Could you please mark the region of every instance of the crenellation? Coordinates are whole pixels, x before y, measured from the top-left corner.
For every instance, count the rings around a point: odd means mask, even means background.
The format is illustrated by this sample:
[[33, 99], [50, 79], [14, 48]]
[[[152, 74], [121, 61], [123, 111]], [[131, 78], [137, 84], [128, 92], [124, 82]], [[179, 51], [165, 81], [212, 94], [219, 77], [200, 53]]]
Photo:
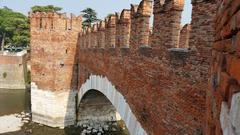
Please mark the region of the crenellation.
[[97, 24], [94, 24], [91, 28], [91, 47], [93, 48], [97, 48], [98, 44], [97, 39], [97, 33], [98, 31]]
[[120, 43], [120, 47], [129, 47], [130, 43], [129, 43], [130, 38], [131, 22], [131, 11], [129, 9], [126, 9], [122, 10], [120, 17], [120, 24], [121, 30], [120, 41], [119, 45]]
[[67, 31], [65, 30], [69, 31], [69, 30], [77, 32], [81, 29], [81, 25], [82, 20], [81, 16], [76, 17], [72, 13], [69, 18], [65, 13], [63, 14], [51, 12], [37, 12], [35, 13], [30, 13], [31, 25], [31, 30], [34, 31], [38, 32], [45, 31]]
[[100, 21], [100, 22], [98, 26], [98, 37], [97, 41], [98, 39], [98, 44], [99, 46], [97, 47], [102, 48], [104, 48], [106, 43], [105, 42], [105, 22], [104, 21]]
[[121, 26], [120, 17], [119, 13], [116, 12], [115, 14], [116, 20], [116, 31], [115, 44], [118, 49], [120, 46], [120, 41], [122, 34], [122, 30]]
[[131, 24], [130, 41], [130, 47], [133, 51], [137, 50], [140, 46], [150, 46], [148, 45], [149, 41], [149, 37], [150, 19], [152, 11], [152, 1], [150, 0], [142, 0], [138, 7], [138, 5], [131, 5], [131, 14], [130, 12], [131, 18]]
[[150, 18], [152, 14], [152, 2], [153, 4], [152, 0], [142, 0], [139, 6], [138, 6], [136, 18], [137, 20], [137, 24], [135, 24], [137, 27], [137, 42], [136, 42], [138, 47], [134, 47], [133, 45], [133, 49], [135, 48], [139, 48], [141, 46], [151, 46], [147, 44], [149, 43], [149, 38], [150, 34], [149, 36], [150, 22]]
[[82, 28], [82, 17], [80, 16], [76, 16], [73, 14], [71, 14], [71, 23], [72, 31], [80, 31]]
[[[209, 51], [205, 51], [208, 50], [210, 50], [212, 44], [214, 40], [214, 36], [215, 30], [214, 31], [215, 25], [214, 20], [215, 18], [217, 7], [215, 0], [210, 1], [202, 0], [192, 0], [193, 11], [192, 14], [192, 21], [191, 23], [192, 29], [190, 33], [190, 37], [189, 44], [191, 49], [195, 49], [200, 53], [201, 57], [205, 57], [208, 62], [209, 62], [209, 58], [207, 58], [211, 55]], [[199, 38], [199, 36], [202, 37], [206, 37], [204, 38]]]
[[91, 44], [92, 46], [91, 41], [91, 28], [89, 27], [88, 26], [86, 32], [87, 44], [87, 48], [91, 48], [92, 47]]
[[85, 36], [86, 32], [85, 29], [81, 29], [83, 30], [79, 33], [81, 33], [78, 38], [79, 38], [80, 44], [79, 45], [80, 49], [82, 49], [86, 48], [85, 40]]
[[161, 57], [165, 55], [166, 55], [167, 50], [171, 48], [175, 48], [178, 47], [180, 32], [180, 25], [181, 15], [183, 10], [183, 6], [184, 0], [166, 0], [163, 4], [163, 1], [159, 0], [155, 0], [153, 13], [154, 13], [153, 33], [151, 41], [152, 45], [150, 45], [154, 48], [160, 49], [159, 50], [160, 52], [164, 52]]
[[132, 47], [137, 45], [137, 40], [136, 42], [137, 38], [137, 25], [136, 27], [137, 22], [136, 17], [135, 17], [137, 13], [138, 5], [135, 5], [131, 4], [130, 14], [131, 16], [131, 23], [130, 38], [130, 45], [131, 49]]
[[116, 44], [116, 16], [114, 15], [110, 15], [109, 18], [108, 17], [106, 23], [105, 21], [106, 25], [106, 31], [107, 33], [105, 37], [106, 39], [106, 47], [109, 48], [115, 48]]
[[137, 16], [140, 15], [140, 16], [144, 16], [148, 17], [152, 15], [152, 5], [153, 1], [151, 0], [142, 0], [139, 5], [137, 9]]

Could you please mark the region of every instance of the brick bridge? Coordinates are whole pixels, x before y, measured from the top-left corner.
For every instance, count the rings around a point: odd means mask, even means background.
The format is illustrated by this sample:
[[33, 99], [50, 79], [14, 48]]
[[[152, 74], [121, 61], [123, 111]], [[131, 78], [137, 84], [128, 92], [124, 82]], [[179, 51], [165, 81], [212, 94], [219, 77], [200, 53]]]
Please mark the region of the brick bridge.
[[[125, 9], [119, 14], [113, 15], [87, 29], [82, 29], [81, 23], [82, 19], [73, 15], [67, 18], [65, 14], [39, 12], [30, 14], [31, 24], [31, 47], [32, 81], [31, 100], [33, 121], [54, 127], [62, 127], [74, 124], [78, 120], [84, 119], [85, 115], [92, 114], [87, 112], [82, 113], [88, 106], [79, 109], [84, 105], [82, 101], [87, 93], [97, 91], [104, 95], [110, 101], [113, 108], [112, 115], [116, 110], [126, 124], [131, 134], [136, 135], [148, 134], [153, 135], [197, 135], [202, 133], [208, 135], [240, 135], [240, 121], [240, 85], [240, 51], [240, 9], [240, 0], [227, 1], [221, 0], [192, 0], [192, 23], [181, 27], [180, 20], [184, 4], [184, 0], [142, 0], [139, 5], [131, 5], [131, 9]], [[152, 29], [149, 20], [153, 13], [154, 17]], [[102, 106], [109, 105], [99, 98]], [[86, 97], [93, 100], [98, 94]], [[109, 120], [108, 116], [103, 115], [102, 120]]]

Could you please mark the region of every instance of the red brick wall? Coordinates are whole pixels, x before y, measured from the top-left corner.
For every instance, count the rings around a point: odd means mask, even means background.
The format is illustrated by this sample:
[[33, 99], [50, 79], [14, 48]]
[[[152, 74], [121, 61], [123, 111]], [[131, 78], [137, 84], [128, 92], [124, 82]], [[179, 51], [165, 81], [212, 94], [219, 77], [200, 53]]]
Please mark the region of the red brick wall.
[[160, 48], [163, 53], [168, 51], [167, 50], [167, 49], [172, 48], [174, 48], [178, 46], [180, 30], [181, 13], [182, 13], [183, 8], [184, 4], [184, 0], [172, 1], [174, 0], [166, 1], [164, 4], [162, 0], [154, 0], [154, 17], [153, 30], [152, 45], [153, 47]]
[[240, 30], [239, 32], [240, 24], [240, 1], [238, 0], [226, 1], [218, 0], [218, 8], [217, 12], [215, 29], [216, 31], [215, 41], [212, 47], [212, 56], [210, 86], [209, 84], [210, 89], [207, 92], [207, 130], [206, 135], [222, 135], [222, 131], [220, 122], [220, 118], [221, 106], [222, 102], [227, 102], [230, 109], [231, 103], [232, 95], [236, 93], [240, 92], [240, 61], [239, 57], [240, 39]]
[[51, 90], [66, 90], [76, 88], [77, 81], [76, 80], [76, 74], [75, 70], [77, 69], [77, 62], [76, 57], [77, 53], [77, 48], [78, 32], [81, 31], [81, 18], [77, 17], [71, 16], [71, 18], [67, 18], [65, 14], [49, 13], [34, 13], [30, 15], [31, 21], [31, 59], [32, 77], [32, 81], [36, 83], [40, 89]]

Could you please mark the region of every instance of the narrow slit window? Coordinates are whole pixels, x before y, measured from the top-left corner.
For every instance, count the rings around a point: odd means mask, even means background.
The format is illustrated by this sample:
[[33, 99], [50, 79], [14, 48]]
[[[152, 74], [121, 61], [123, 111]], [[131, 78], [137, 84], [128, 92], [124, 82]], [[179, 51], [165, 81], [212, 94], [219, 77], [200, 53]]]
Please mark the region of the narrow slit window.
[[41, 30], [42, 28], [42, 18], [40, 18], [40, 26], [39, 26]]

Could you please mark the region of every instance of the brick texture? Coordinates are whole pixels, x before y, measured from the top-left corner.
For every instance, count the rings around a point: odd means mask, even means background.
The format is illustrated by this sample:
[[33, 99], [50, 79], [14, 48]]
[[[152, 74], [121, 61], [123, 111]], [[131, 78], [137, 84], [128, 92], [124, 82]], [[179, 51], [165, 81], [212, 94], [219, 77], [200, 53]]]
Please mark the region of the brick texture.
[[50, 13], [46, 13], [38, 12], [30, 15], [31, 21], [31, 59], [32, 77], [32, 81], [35, 82], [40, 89], [51, 90], [63, 90], [76, 89], [77, 83], [76, 79], [77, 75], [77, 48], [78, 34], [81, 30], [81, 17], [76, 17], [73, 15], [69, 18], [64, 14]]
[[207, 92], [207, 124], [206, 135], [222, 135], [223, 133], [221, 126], [220, 120], [220, 112], [223, 111], [221, 107], [222, 103], [227, 102], [227, 108], [231, 108], [232, 98], [233, 95], [240, 92], [240, 64], [239, 53], [238, 49], [240, 44], [239, 40], [240, 34], [239, 28], [240, 20], [239, 22], [240, 9], [239, 11], [240, 4], [239, 0], [226, 1], [218, 0], [218, 4], [217, 15], [215, 21], [215, 28], [216, 32], [215, 41], [212, 47], [211, 69], [211, 73], [209, 86], [210, 88]]

